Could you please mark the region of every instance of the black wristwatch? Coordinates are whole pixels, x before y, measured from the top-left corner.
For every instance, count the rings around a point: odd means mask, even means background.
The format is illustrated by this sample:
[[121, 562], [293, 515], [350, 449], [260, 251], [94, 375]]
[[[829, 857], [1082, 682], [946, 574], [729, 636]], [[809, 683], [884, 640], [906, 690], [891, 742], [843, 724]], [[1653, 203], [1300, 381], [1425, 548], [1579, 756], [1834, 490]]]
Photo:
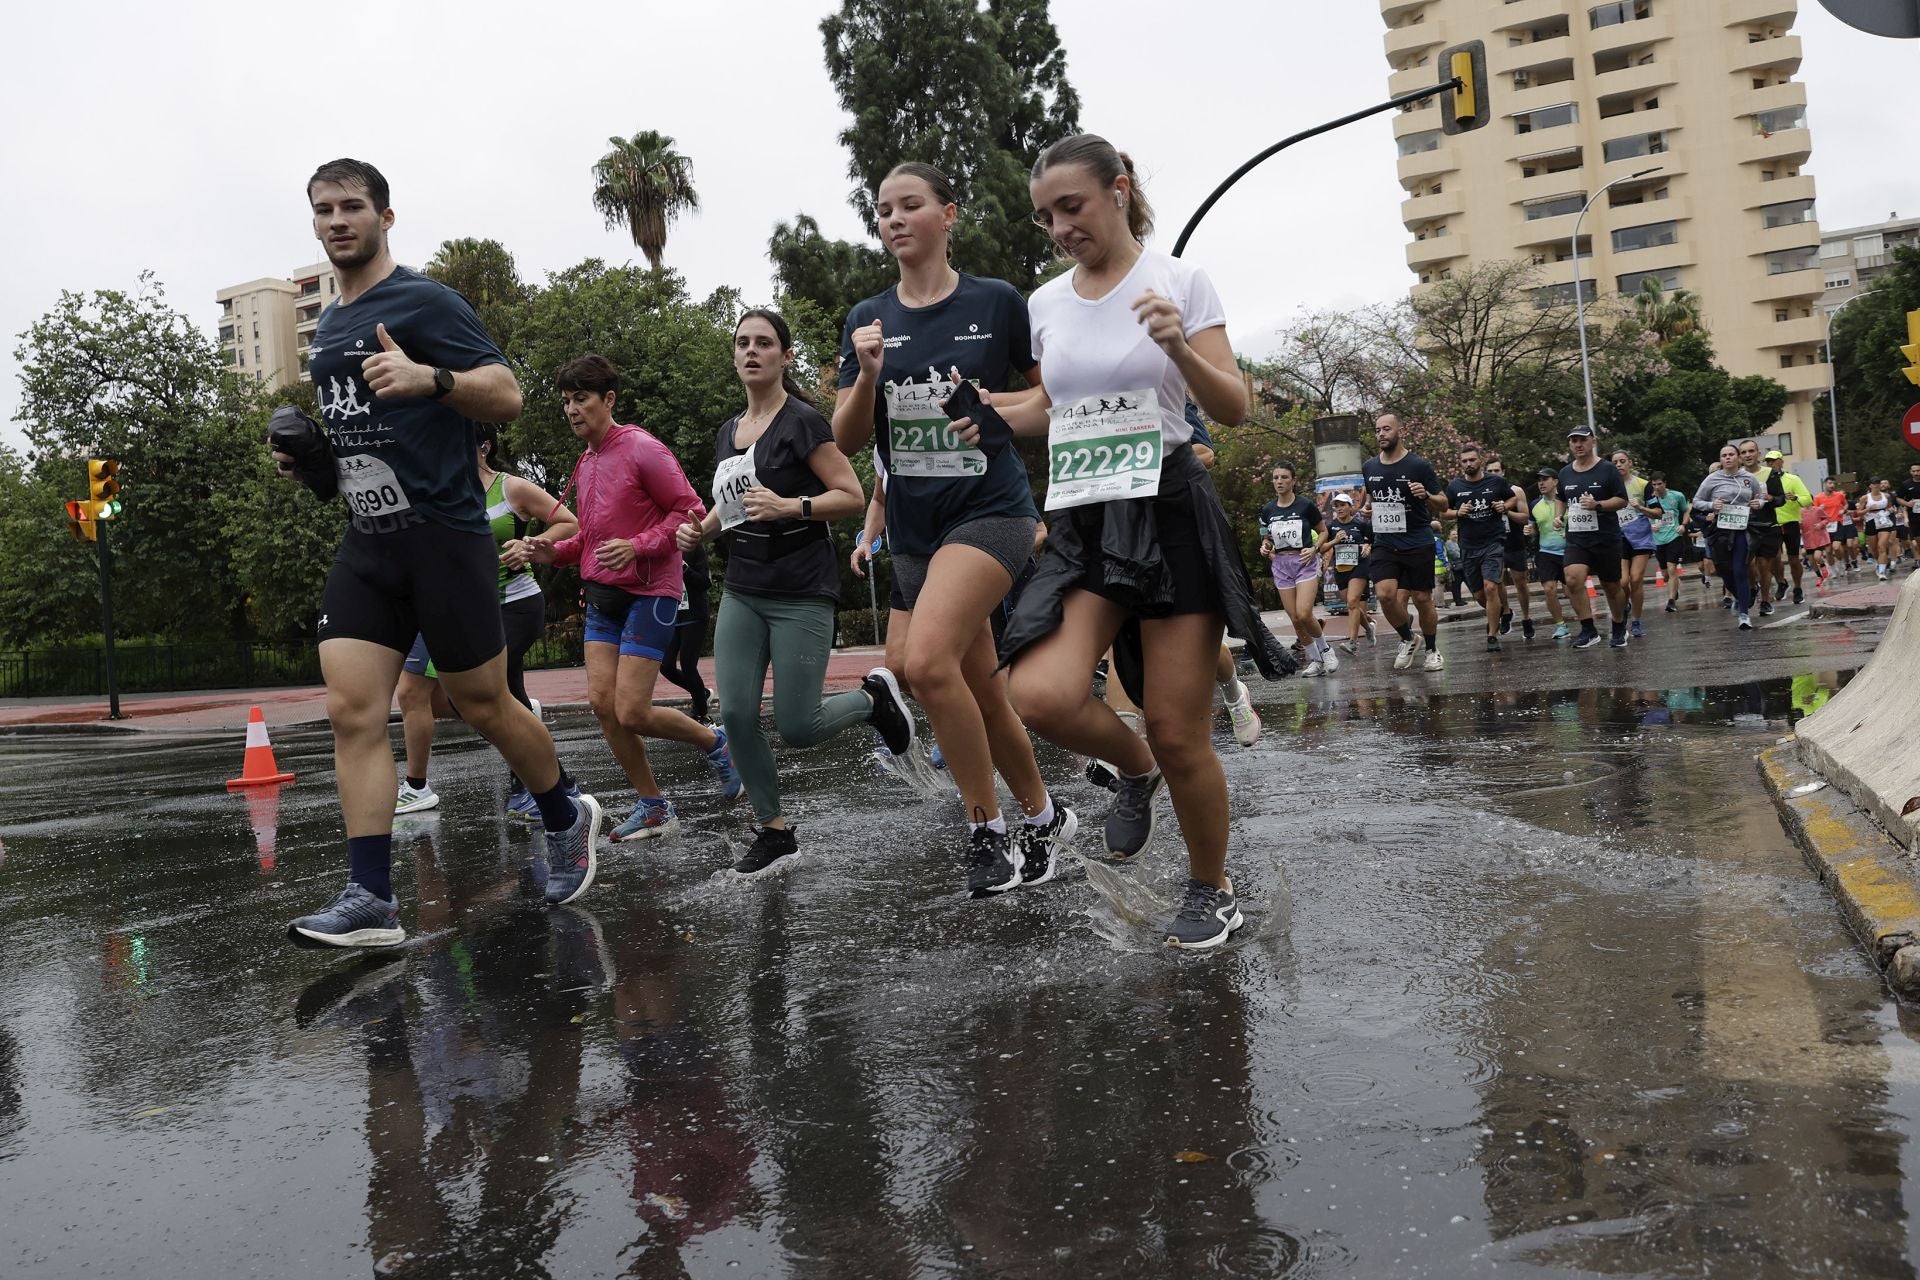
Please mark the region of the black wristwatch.
[[813, 518], [811, 497], [802, 496], [801, 500], [802, 514], [802, 519], [809, 520]]
[[443, 367], [436, 367], [433, 371], [435, 386], [430, 398], [439, 399], [452, 392], [455, 386], [455, 377], [452, 371]]

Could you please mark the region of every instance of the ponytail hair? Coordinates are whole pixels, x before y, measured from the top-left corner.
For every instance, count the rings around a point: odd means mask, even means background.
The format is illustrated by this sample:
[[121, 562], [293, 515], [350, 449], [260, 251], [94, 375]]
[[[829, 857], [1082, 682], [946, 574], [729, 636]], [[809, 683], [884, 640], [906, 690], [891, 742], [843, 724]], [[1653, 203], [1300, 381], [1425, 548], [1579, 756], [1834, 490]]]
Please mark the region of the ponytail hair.
[[1044, 150], [1033, 165], [1031, 177], [1036, 179], [1051, 168], [1073, 165], [1085, 168], [1102, 187], [1110, 187], [1123, 175], [1129, 179], [1130, 189], [1126, 211], [1129, 230], [1135, 240], [1143, 242], [1153, 230], [1154, 220], [1152, 208], [1142, 188], [1132, 159], [1101, 136], [1082, 132], [1056, 141]]
[[[783, 354], [792, 353], [793, 344], [789, 326], [780, 313], [769, 308], [755, 307], [745, 311], [736, 323], [735, 334], [748, 319], [758, 318], [766, 322], [773, 330]], [[790, 369], [783, 370], [782, 385], [785, 392], [813, 408], [818, 408], [811, 396], [793, 376]]]
[[475, 423], [472, 428], [475, 447], [486, 447], [486, 464], [489, 469], [498, 472], [512, 474], [513, 470], [510, 458], [504, 445], [500, 438], [498, 425], [489, 423]]

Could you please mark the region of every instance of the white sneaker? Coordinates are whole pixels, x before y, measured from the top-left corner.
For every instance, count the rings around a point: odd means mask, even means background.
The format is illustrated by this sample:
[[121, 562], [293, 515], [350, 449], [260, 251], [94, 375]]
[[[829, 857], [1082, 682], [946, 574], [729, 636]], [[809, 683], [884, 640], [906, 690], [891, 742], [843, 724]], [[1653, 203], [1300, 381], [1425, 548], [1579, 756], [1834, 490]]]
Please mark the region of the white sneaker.
[[1445, 665], [1443, 657], [1437, 649], [1426, 653], [1422, 669], [1427, 672], [1435, 672], [1443, 670]]
[[1349, 655], [1353, 655], [1357, 654], [1357, 647], [1353, 639], [1348, 639], [1339, 646], [1343, 651]]
[[1377, 631], [1375, 623], [1369, 619], [1364, 625], [1365, 632], [1370, 644], [1377, 644]]
[[1414, 660], [1420, 649], [1420, 642], [1417, 636], [1401, 642], [1393, 662], [1393, 669], [1397, 671], [1405, 671], [1410, 669]]
[[1338, 671], [1340, 666], [1338, 658], [1334, 654], [1332, 646], [1324, 646], [1324, 653], [1322, 664], [1324, 673], [1330, 675]]
[[439, 798], [432, 788], [430, 782], [426, 787], [416, 790], [403, 779], [399, 787], [394, 811], [396, 815], [431, 810], [438, 806]]
[[1236, 695], [1225, 699], [1226, 708], [1230, 717], [1234, 739], [1243, 747], [1250, 747], [1256, 744], [1261, 732], [1261, 719], [1252, 706], [1249, 691], [1243, 682], [1235, 681]]
[[529, 697], [530, 708], [536, 718], [544, 720], [543, 705], [539, 699]]
[[1321, 660], [1315, 659], [1307, 664], [1301, 671], [1302, 677], [1318, 677], [1324, 674], [1325, 668]]

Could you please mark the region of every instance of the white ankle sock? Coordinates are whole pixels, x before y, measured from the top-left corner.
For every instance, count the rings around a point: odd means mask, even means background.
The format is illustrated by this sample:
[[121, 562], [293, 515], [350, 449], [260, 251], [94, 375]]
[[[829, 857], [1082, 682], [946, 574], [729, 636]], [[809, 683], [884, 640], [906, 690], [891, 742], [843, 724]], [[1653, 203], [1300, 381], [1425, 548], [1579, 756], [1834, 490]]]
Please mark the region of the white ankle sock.
[[1049, 794], [1042, 810], [1036, 814], [1028, 816], [1026, 820], [1031, 826], [1043, 827], [1051, 823], [1055, 816], [1055, 806]]

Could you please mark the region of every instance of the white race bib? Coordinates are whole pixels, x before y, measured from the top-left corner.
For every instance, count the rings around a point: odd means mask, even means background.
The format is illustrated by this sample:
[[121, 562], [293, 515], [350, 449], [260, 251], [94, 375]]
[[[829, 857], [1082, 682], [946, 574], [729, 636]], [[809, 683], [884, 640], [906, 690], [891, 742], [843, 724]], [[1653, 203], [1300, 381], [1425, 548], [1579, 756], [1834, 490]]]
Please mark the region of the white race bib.
[[1357, 567], [1360, 561], [1360, 548], [1358, 544], [1349, 542], [1336, 545], [1334, 549], [1334, 565], [1336, 569], [1349, 570]]
[[1744, 504], [1724, 505], [1717, 515], [1717, 528], [1723, 531], [1743, 531], [1748, 528], [1752, 510]]
[[1574, 503], [1567, 508], [1567, 531], [1571, 533], [1597, 533], [1599, 529], [1598, 509], [1589, 509]]
[[941, 378], [925, 383], [888, 384], [885, 389], [889, 430], [890, 472], [899, 476], [952, 478], [986, 475], [989, 461], [982, 450], [965, 445], [954, 432], [941, 404], [956, 389], [952, 380]]
[[339, 486], [353, 515], [360, 517], [376, 518], [411, 509], [411, 504], [391, 467], [372, 455], [359, 454], [337, 457], [336, 464]]
[[1630, 501], [1629, 504], [1618, 512], [1618, 522], [1622, 527], [1639, 521], [1644, 518], [1644, 513]]
[[1836, 534], [1840, 528], [1838, 522], [1830, 522], [1825, 525], [1826, 531], [1829, 535]]
[[1373, 502], [1371, 521], [1375, 532], [1402, 534], [1407, 533], [1407, 515], [1405, 506], [1399, 500], [1385, 499], [1377, 499]]
[[717, 464], [712, 490], [713, 508], [719, 517], [721, 530], [728, 530], [748, 521], [749, 517], [744, 505], [744, 493], [758, 485], [753, 459], [754, 451], [751, 447], [744, 452]]
[[1303, 521], [1298, 518], [1286, 518], [1273, 520], [1270, 526], [1269, 537], [1275, 549], [1300, 551], [1304, 546], [1303, 535]]
[[1157, 496], [1163, 455], [1157, 390], [1149, 388], [1090, 396], [1049, 409], [1048, 447], [1051, 477], [1044, 507], [1050, 511], [1115, 500]]

